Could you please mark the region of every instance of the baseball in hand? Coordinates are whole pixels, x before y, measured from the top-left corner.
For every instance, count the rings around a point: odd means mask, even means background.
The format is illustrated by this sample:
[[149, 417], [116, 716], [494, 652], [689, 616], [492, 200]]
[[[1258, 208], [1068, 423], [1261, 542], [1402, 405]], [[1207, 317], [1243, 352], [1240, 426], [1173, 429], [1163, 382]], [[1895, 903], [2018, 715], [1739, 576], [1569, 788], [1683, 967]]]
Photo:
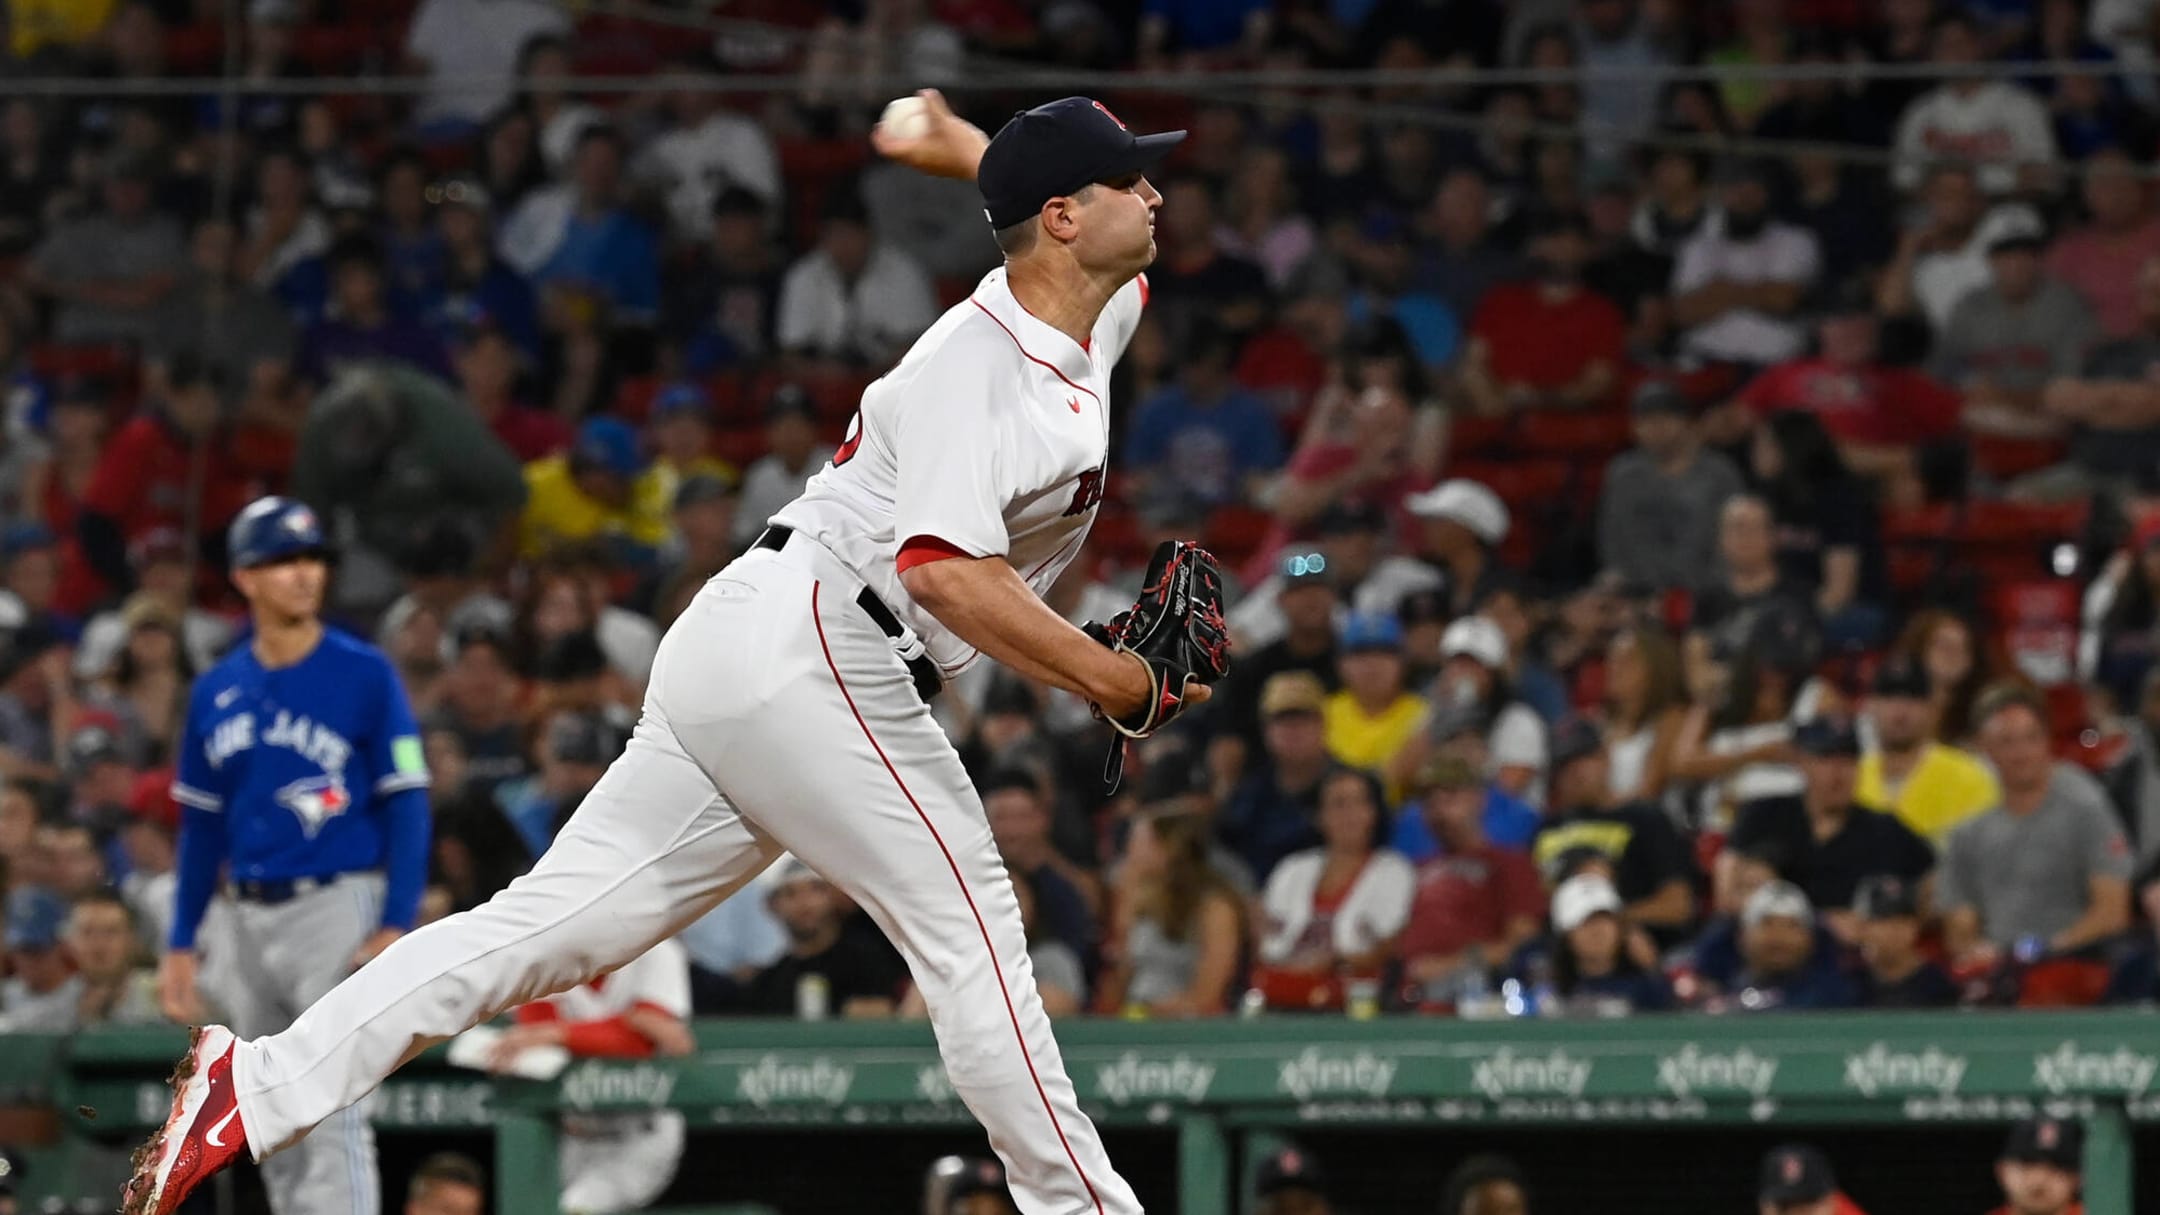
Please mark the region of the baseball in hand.
[[900, 140], [914, 140], [929, 135], [933, 125], [929, 105], [922, 97], [910, 95], [894, 99], [883, 109], [879, 124], [893, 137]]

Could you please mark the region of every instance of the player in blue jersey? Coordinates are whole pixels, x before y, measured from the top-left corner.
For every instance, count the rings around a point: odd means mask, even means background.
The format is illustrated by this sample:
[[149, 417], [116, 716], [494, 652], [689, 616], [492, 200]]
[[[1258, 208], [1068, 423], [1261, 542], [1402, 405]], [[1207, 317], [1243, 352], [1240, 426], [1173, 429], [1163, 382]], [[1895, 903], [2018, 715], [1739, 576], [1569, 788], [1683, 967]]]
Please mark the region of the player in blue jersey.
[[[223, 871], [233, 906], [232, 939], [204, 941], [203, 948], [232, 950], [220, 967], [233, 981], [211, 995], [239, 1034], [276, 1033], [412, 926], [424, 886], [431, 830], [422, 747], [412, 709], [390, 662], [373, 646], [325, 626], [318, 617], [328, 579], [328, 547], [315, 512], [291, 498], [267, 497], [248, 506], [230, 527], [231, 576], [249, 604], [253, 635], [200, 678], [192, 688], [172, 792], [183, 808], [175, 915], [158, 979], [166, 1014], [193, 1025], [206, 1019], [197, 981], [197, 932]], [[276, 1215], [378, 1215], [380, 1198], [373, 1136], [363, 1107], [355, 1105], [292, 1150], [262, 1162], [262, 1173]]]

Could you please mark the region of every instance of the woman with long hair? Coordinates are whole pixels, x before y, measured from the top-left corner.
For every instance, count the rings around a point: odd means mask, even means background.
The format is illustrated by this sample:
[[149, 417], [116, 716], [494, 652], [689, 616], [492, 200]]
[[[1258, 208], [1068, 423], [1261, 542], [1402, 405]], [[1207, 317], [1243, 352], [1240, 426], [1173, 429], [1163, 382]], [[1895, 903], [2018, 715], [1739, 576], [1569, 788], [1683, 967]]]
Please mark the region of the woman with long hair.
[[102, 692], [105, 699], [121, 709], [148, 744], [149, 758], [160, 762], [176, 741], [195, 672], [181, 639], [180, 620], [162, 600], [138, 592], [123, 606], [121, 614], [127, 637]]
[[1615, 803], [1660, 801], [1666, 790], [1673, 751], [1687, 713], [1687, 697], [1677, 645], [1663, 630], [1638, 623], [1617, 633], [1607, 650], [1604, 731], [1609, 762], [1609, 790]]
[[1976, 733], [1971, 711], [1980, 691], [1991, 679], [1990, 665], [1969, 622], [1946, 609], [1931, 608], [1915, 613], [1892, 648], [1892, 655], [1913, 661], [1928, 675], [1931, 702], [1936, 714], [1935, 739], [1949, 745], [1970, 749]]
[[1805, 669], [1748, 652], [1716, 665], [1717, 673], [1686, 712], [1673, 751], [1668, 778], [1701, 783], [1701, 790], [1688, 825], [1696, 830], [1717, 833], [1728, 832], [1739, 804], [1764, 797], [1797, 796], [1804, 788], [1793, 743], [1795, 710], [1806, 678]]
[[1239, 968], [1244, 935], [1243, 915], [1239, 896], [1209, 862], [1207, 818], [1180, 808], [1140, 813], [1132, 822], [1118, 882], [1108, 969], [1097, 1006], [1103, 1012], [1129, 1011], [1155, 1017], [1196, 1017], [1223, 1013]]
[[1671, 1008], [1674, 995], [1662, 975], [1638, 961], [1630, 947], [1625, 908], [1611, 880], [1601, 873], [1585, 872], [1563, 881], [1552, 895], [1551, 935], [1541, 948], [1533, 944], [1518, 963], [1515, 977], [1527, 988], [1555, 998], [1562, 1005], [1594, 1005], [1601, 1014], [1618, 1004], [1630, 1011], [1661, 1011]]
[[1296, 447], [1272, 489], [1272, 512], [1295, 527], [1311, 522], [1331, 506], [1351, 499], [1394, 508], [1414, 489], [1431, 483], [1439, 470], [1447, 420], [1404, 329], [1390, 317], [1366, 320], [1347, 335], [1327, 384], [1317, 393]]
[[1803, 409], [1776, 412], [1754, 429], [1749, 451], [1749, 473], [1775, 521], [1775, 557], [1781, 577], [1812, 590], [1816, 610], [1829, 633], [1870, 642], [1881, 626], [1881, 612], [1875, 605], [1884, 581], [1876, 515], [1868, 486], [1849, 471], [1833, 440], [1816, 415]]
[[1342, 1007], [1344, 979], [1380, 974], [1407, 919], [1416, 882], [1411, 864], [1381, 842], [1386, 824], [1377, 783], [1365, 773], [1342, 768], [1323, 778], [1319, 790], [1318, 828], [1323, 844], [1285, 857], [1269, 875], [1261, 899], [1263, 919], [1254, 982], [1272, 1007], [1299, 1010]]

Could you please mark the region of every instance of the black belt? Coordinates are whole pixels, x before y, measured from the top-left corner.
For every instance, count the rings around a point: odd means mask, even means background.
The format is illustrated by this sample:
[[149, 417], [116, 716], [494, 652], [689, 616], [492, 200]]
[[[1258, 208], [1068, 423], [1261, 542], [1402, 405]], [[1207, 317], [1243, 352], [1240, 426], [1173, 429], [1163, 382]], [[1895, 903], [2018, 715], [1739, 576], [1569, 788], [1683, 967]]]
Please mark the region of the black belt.
[[331, 874], [326, 876], [267, 880], [237, 880], [232, 883], [234, 895], [243, 901], [267, 905], [283, 904], [301, 895], [335, 884], [344, 875]]
[[[856, 598], [857, 606], [890, 638], [899, 642], [908, 632], [894, 613], [868, 586], [864, 586]], [[927, 702], [936, 697], [943, 687], [943, 677], [935, 663], [926, 654], [902, 659], [912, 677], [919, 696]], [[793, 528], [771, 523], [753, 543], [752, 548], [781, 551], [794, 534]]]

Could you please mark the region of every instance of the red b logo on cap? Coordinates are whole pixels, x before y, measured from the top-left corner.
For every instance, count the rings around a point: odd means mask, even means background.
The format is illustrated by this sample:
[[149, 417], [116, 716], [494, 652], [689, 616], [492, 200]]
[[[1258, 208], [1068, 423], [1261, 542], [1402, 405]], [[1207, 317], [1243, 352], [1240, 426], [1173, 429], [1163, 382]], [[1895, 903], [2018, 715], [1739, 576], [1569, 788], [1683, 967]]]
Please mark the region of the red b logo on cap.
[[1123, 130], [1129, 130], [1124, 122], [1099, 101], [1091, 101], [1092, 106], [1102, 112]]

